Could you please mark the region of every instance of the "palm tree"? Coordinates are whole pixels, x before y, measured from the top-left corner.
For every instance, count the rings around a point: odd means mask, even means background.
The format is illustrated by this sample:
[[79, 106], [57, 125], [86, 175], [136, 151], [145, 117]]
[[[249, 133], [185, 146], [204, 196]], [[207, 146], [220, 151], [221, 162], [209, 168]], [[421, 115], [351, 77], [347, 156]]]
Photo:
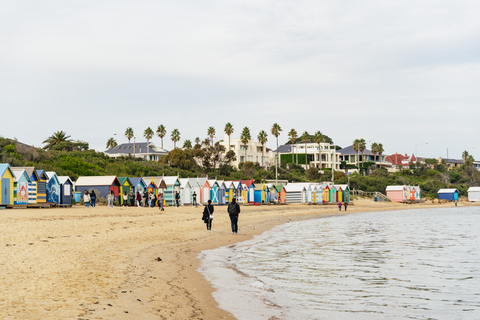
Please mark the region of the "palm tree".
[[301, 138], [302, 140], [305, 144], [305, 168], [306, 170], [308, 165], [307, 152], [307, 144], [310, 140], [310, 136], [308, 132], [306, 131], [302, 134]]
[[128, 127], [125, 132], [124, 134], [127, 139], [128, 139], [128, 140], [130, 144], [131, 139], [134, 137], [134, 133], [132, 128], [130, 127]]
[[257, 137], [259, 142], [262, 144], [262, 167], [264, 167], [264, 157], [265, 145], [268, 140], [267, 135], [267, 133], [263, 130], [261, 130]]
[[382, 155], [384, 151], [383, 146], [381, 143], [379, 143], [377, 149], [378, 155], [379, 153], [379, 159], [380, 165], [381, 167], [382, 160], [381, 155]]
[[195, 139], [195, 143], [196, 145], [200, 145], [201, 140], [199, 139], [201, 138], [197, 137]]
[[227, 134], [229, 139], [228, 144], [227, 152], [230, 151], [231, 147], [230, 143], [231, 135], [234, 131], [232, 124], [228, 122], [225, 126], [224, 130], [225, 134]]
[[245, 153], [245, 157], [244, 162], [246, 162], [247, 156], [247, 145], [248, 143], [251, 139], [250, 129], [248, 127], [244, 127], [241, 134], [240, 138], [242, 143], [244, 146]]
[[213, 139], [215, 136], [215, 128], [213, 127], [209, 127], [207, 130], [207, 134], [210, 138], [212, 145], [213, 148]]
[[150, 160], [149, 157], [149, 143], [150, 139], [154, 136], [154, 134], [153, 130], [149, 127], [146, 127], [148, 128], [144, 130], [144, 137], [146, 138], [147, 142], [147, 159]]
[[192, 144], [190, 140], [185, 140], [184, 145], [183, 143], [183, 148], [189, 150], [193, 149], [192, 148]]
[[278, 167], [279, 158], [278, 153], [278, 136], [279, 136], [282, 129], [277, 123], [274, 123], [271, 129], [271, 133], [276, 137], [277, 155], [276, 163], [276, 167]]
[[67, 142], [67, 141], [71, 142], [70, 136], [67, 135], [66, 132], [62, 131], [57, 131], [49, 137], [44, 141], [41, 143], [45, 143], [47, 144], [44, 148], [45, 150], [50, 149], [55, 145], [63, 142]]
[[378, 152], [378, 143], [374, 142], [371, 145], [371, 152], [373, 153], [374, 157], [374, 162], [376, 162], [376, 156]]
[[180, 133], [178, 129], [174, 129], [171, 134], [171, 139], [174, 143], [174, 150], [176, 147], [176, 142], [180, 141]]
[[[294, 144], [297, 138], [297, 132], [296, 130], [292, 128], [289, 132], [288, 134], [290, 142], [291, 142], [292, 159], [292, 163], [294, 163], [293, 158], [294, 160]], [[298, 160], [298, 157], [297, 158]]]
[[157, 136], [161, 138], [161, 147], [163, 150], [163, 139], [167, 133], [167, 131], [165, 127], [163, 125], [159, 125], [157, 128], [156, 132]]
[[313, 139], [314, 142], [318, 144], [319, 150], [319, 159], [318, 157], [319, 164], [319, 168], [321, 168], [321, 143], [325, 142], [324, 141], [324, 136], [320, 131], [316, 131], [314, 134]]
[[462, 158], [464, 161], [466, 163], [469, 157], [469, 155], [468, 151], [464, 150], [466, 151], [463, 151], [462, 156]]
[[365, 140], [363, 139], [355, 139], [353, 143], [353, 150], [356, 152], [357, 156], [357, 161], [358, 169], [360, 172], [359, 161], [359, 153], [362, 153], [362, 163], [363, 161], [363, 152], [365, 149]]
[[117, 142], [116, 141], [113, 137], [111, 138], [107, 141], [106, 148], [109, 149], [113, 148], [117, 146]]

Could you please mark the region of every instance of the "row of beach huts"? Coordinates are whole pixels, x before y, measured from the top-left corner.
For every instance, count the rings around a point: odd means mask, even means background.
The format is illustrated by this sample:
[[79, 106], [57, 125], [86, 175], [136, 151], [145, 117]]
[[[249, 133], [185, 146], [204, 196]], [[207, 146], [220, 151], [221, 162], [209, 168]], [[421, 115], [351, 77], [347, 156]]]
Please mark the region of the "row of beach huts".
[[238, 203], [258, 204], [277, 203], [281, 204], [294, 203], [302, 203], [323, 204], [343, 202], [350, 202], [350, 194], [348, 185], [333, 185], [314, 183], [289, 183], [285, 185], [276, 185], [272, 183], [256, 183], [252, 180], [228, 181], [209, 179], [208, 177], [182, 178], [175, 176], [136, 177], [98, 176], [81, 176], [74, 183], [68, 176], [59, 176], [54, 172], [50, 171], [36, 170], [32, 167], [11, 167], [7, 164], [0, 164], [1, 188], [0, 205], [7, 206], [69, 206], [74, 202], [80, 202], [81, 196], [85, 191], [95, 190], [97, 197], [106, 198], [109, 192], [113, 191], [119, 204], [123, 204], [122, 194], [138, 191], [164, 195], [166, 205], [174, 205], [176, 192], [180, 193], [180, 204], [189, 205], [193, 203], [194, 192], [198, 203], [205, 203], [210, 199], [213, 204], [220, 205], [227, 204], [235, 197]]

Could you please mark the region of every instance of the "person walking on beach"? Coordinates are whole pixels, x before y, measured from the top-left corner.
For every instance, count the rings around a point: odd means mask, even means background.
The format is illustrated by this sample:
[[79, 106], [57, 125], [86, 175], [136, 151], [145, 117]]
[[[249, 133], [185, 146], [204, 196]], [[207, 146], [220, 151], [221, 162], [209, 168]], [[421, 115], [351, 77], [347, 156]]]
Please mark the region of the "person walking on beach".
[[90, 203], [91, 207], [95, 207], [96, 205], [96, 195], [93, 189], [90, 193]]
[[142, 196], [140, 192], [138, 191], [137, 190], [136, 197], [136, 201], [137, 207], [141, 207]]
[[338, 202], [339, 211], [341, 211], [342, 205], [342, 203], [340, 202]]
[[193, 204], [192, 206], [196, 207], [198, 206], [197, 201], [197, 196], [195, 190], [192, 196], [193, 200]]
[[210, 203], [213, 201], [209, 200], [208, 199], [208, 203], [205, 207], [203, 213], [202, 220], [204, 220], [205, 225], [206, 223], [207, 230], [211, 232], [211, 227], [212, 225], [214, 208], [212, 204]]
[[160, 211], [164, 211], [164, 197], [162, 193], [159, 193], [158, 198], [158, 204]]
[[127, 206], [128, 200], [128, 196], [126, 192], [127, 191], [124, 191], [123, 196], [123, 205], [121, 206], [125, 207]]
[[144, 190], [143, 195], [143, 206], [146, 207], [148, 206], [148, 194], [147, 190]]
[[110, 191], [110, 193], [108, 195], [107, 199], [108, 203], [107, 204], [107, 208], [110, 208], [110, 205], [112, 209], [114, 205], [114, 201], [115, 197], [114, 191]]
[[179, 207], [180, 195], [178, 191], [176, 191], [175, 196], [176, 207], [178, 208]]
[[84, 202], [86, 207], [88, 208], [91, 200], [91, 198], [87, 190], [85, 190], [83, 197]]
[[155, 207], [157, 202], [157, 197], [153, 191], [152, 194], [152, 200], [151, 207]]
[[134, 194], [132, 189], [131, 188], [129, 195], [130, 204], [133, 208], [135, 201], [135, 194]]
[[229, 215], [231, 222], [232, 234], [237, 234], [238, 232], [238, 217], [240, 212], [240, 208], [237, 202], [236, 203], [236, 198], [233, 198], [231, 202], [228, 206], [227, 211]]
[[344, 203], [344, 210], [347, 211], [348, 202], [346, 200]]

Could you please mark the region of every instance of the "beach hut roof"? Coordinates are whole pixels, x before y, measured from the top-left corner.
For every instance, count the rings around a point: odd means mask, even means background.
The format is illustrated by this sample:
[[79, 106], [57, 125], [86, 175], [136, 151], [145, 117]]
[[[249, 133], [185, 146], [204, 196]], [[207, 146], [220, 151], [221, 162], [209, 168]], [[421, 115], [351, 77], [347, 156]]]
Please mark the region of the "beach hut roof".
[[480, 187], [469, 187], [467, 191], [468, 192], [480, 192]]
[[218, 182], [215, 180], [214, 179], [210, 179], [209, 181], [208, 179], [208, 183], [210, 186], [211, 187], [215, 184], [217, 184], [219, 186]]
[[458, 192], [458, 190], [454, 188], [447, 188], [443, 189], [438, 190], [437, 194], [438, 193], [453, 193]]
[[119, 182], [120, 182], [123, 186], [128, 179], [129, 184], [132, 185], [131, 180], [127, 177], [118, 177]]
[[120, 186], [120, 183], [117, 178], [116, 176], [82, 176], [78, 178], [76, 182], [76, 186], [103, 186], [110, 185], [114, 184], [115, 180]]
[[166, 185], [169, 186], [174, 186], [178, 180], [178, 176], [166, 176], [162, 178], [164, 179], [162, 180], [164, 180]]
[[386, 191], [403, 191], [405, 188], [405, 186], [387, 186], [386, 189]]
[[141, 183], [144, 185], [146, 185], [144, 180], [142, 180], [144, 179], [140, 177], [136, 177], [134, 178], [129, 178], [131, 183], [132, 183], [133, 186], [136, 186]]
[[183, 188], [185, 187], [189, 187], [191, 188], [192, 186], [190, 182], [190, 179], [188, 178], [180, 178], [179, 180], [178, 178], [181, 187]]
[[53, 179], [57, 181], [58, 183], [58, 177], [56, 173], [57, 172], [52, 171], [48, 171], [46, 172], [45, 172], [47, 176], [48, 180]]
[[15, 181], [19, 181], [20, 177], [21, 179], [22, 175], [24, 175], [26, 176], [28, 181], [30, 182], [31, 181], [30, 178], [27, 173], [25, 169], [17, 169], [13, 168], [12, 170], [13, 176], [14, 174]]
[[33, 174], [36, 178], [37, 181], [38, 179], [38, 175], [34, 167], [12, 167], [12, 169], [24, 169], [29, 177], [30, 178]]
[[69, 176], [57, 176], [59, 183], [63, 185], [64, 184], [68, 181], [73, 185], [73, 182]]
[[304, 191], [308, 188], [303, 184], [290, 183], [284, 186], [284, 187], [287, 192], [299, 192]]

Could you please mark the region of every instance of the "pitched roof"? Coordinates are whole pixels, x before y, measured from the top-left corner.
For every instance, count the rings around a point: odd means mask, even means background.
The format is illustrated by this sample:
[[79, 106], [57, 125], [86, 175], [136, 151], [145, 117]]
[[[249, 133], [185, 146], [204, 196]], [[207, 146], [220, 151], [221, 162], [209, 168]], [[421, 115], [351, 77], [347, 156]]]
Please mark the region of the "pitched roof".
[[37, 180], [38, 180], [38, 176], [37, 172], [36, 172], [34, 167], [14, 167], [11, 169], [25, 169], [29, 177], [29, 178], [33, 175], [35, 175]]
[[[148, 143], [148, 153], [147, 150], [147, 142], [139, 142], [135, 143], [124, 143], [110, 149], [103, 152], [109, 154], [123, 154], [127, 155], [136, 153], [137, 154], [156, 154], [163, 155], [168, 154], [168, 150], [157, 147], [152, 143]], [[135, 146], [135, 153], [134, 150], [134, 144]]]
[[26, 176], [28, 181], [30, 182], [31, 181], [30, 178], [27, 173], [25, 169], [14, 169], [13, 167], [12, 171], [15, 179], [15, 181], [17, 181], [24, 175]]
[[456, 189], [454, 188], [447, 188], [443, 189], [438, 190], [437, 194], [438, 193], [451, 193], [460, 192]]
[[[336, 151], [338, 153], [341, 155], [357, 155], [357, 154], [353, 148], [353, 145], [352, 145]], [[360, 152], [359, 151], [358, 155], [373, 155], [373, 154], [370, 149], [366, 149], [362, 152], [364, 153]]]
[[470, 188], [466, 191], [469, 192], [480, 192], [480, 187], [468, 187]]
[[129, 178], [132, 184], [132, 186], [136, 186], [135, 187], [141, 183], [144, 185], [146, 184], [144, 180], [142, 179], [144, 178], [135, 177], [137, 178]]
[[70, 181], [70, 182], [73, 186], [73, 182], [69, 176], [57, 176], [57, 177], [59, 181], [59, 183], [63, 185], [64, 184], [68, 181]]
[[189, 178], [180, 178], [178, 179], [180, 183], [180, 185], [183, 189], [184, 188], [187, 186], [191, 188], [192, 186], [189, 180]]
[[108, 186], [112, 185], [116, 180], [119, 185], [120, 183], [116, 176], [82, 176], [78, 178], [76, 182], [76, 186]]

